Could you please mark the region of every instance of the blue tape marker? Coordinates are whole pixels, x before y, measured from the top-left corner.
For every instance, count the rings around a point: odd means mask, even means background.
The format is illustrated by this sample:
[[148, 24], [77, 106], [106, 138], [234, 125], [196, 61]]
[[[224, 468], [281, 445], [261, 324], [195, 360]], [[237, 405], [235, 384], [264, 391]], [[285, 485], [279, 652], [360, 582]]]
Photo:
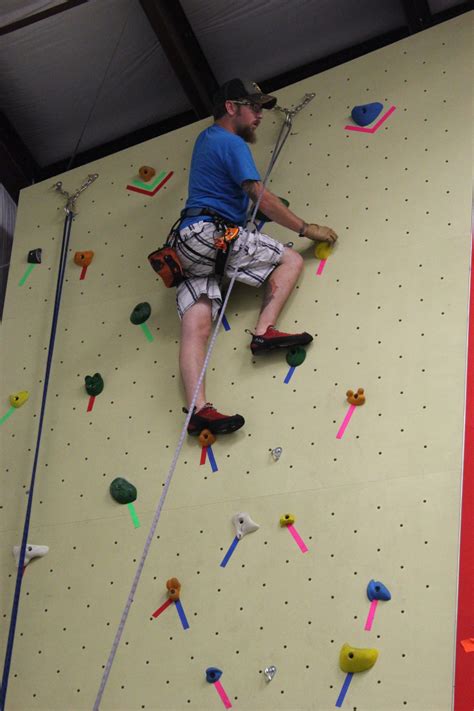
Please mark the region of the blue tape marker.
[[213, 453], [212, 448], [209, 444], [207, 447], [207, 455], [213, 472], [217, 472], [219, 470], [218, 469], [215, 458]]
[[227, 564], [236, 547], [239, 542], [239, 540], [236, 536], [232, 542], [220, 565], [220, 567], [226, 567]]
[[353, 676], [353, 673], [347, 673], [347, 675], [342, 687], [341, 691], [335, 705], [337, 707], [341, 707], [343, 703], [348, 689]]
[[295, 370], [295, 366], [291, 366], [284, 380], [284, 384], [288, 384]]
[[185, 630], [189, 628], [189, 624], [186, 617], [184, 610], [181, 603], [179, 599], [175, 601], [175, 605], [183, 627]]
[[226, 332], [231, 330], [231, 328], [225, 315], [225, 313], [222, 318], [222, 324]]
[[262, 220], [257, 226], [257, 231], [260, 232], [262, 228], [266, 221], [264, 220]]

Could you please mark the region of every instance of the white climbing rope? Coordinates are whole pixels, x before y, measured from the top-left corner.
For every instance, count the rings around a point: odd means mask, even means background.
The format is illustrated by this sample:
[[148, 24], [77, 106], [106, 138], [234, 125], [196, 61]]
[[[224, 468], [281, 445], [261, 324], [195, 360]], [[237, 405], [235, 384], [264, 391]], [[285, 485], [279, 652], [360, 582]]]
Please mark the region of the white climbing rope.
[[[141, 575], [154, 535], [185, 438], [187, 434], [187, 428], [193, 413], [200, 387], [203, 381], [229, 299], [238, 274], [239, 265], [245, 254], [245, 249], [250, 233], [249, 232], [241, 247], [240, 256], [234, 268], [234, 273], [229, 284], [208, 349], [204, 362], [193, 396], [165, 482], [149, 531], [142, 554], [140, 558], [126, 602], [103, 673], [98, 692], [93, 707], [93, 711], [99, 711], [101, 701], [128, 616]], [[268, 179], [278, 157], [290, 133], [292, 125], [293, 113], [285, 108], [285, 119], [276, 142], [262, 185], [262, 189], [251, 213], [250, 223], [254, 223], [255, 219]]]

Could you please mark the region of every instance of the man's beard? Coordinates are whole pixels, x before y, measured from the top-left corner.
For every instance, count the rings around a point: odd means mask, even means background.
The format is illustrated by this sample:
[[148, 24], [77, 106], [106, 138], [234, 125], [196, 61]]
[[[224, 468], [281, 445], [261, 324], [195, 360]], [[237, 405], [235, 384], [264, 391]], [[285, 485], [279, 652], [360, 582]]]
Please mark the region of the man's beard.
[[256, 143], [257, 139], [256, 131], [249, 126], [245, 126], [236, 130], [236, 134], [242, 138], [246, 142], [252, 144]]

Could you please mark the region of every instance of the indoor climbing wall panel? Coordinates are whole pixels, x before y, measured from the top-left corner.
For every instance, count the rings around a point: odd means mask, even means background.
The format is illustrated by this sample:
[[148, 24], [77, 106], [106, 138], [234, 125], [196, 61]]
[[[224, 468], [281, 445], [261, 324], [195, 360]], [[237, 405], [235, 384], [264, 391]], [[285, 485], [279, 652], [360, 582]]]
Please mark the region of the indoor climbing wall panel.
[[[375, 667], [352, 678], [342, 708], [360, 711], [447, 711], [452, 696], [470, 241], [470, 17], [464, 16], [277, 92], [280, 106], [297, 105], [308, 91], [317, 97], [295, 118], [292, 133], [272, 173], [270, 188], [307, 220], [332, 226], [341, 238], [324, 265], [315, 258], [311, 244], [272, 224], [265, 230], [285, 242], [292, 239], [305, 259], [304, 273], [280, 321], [281, 328], [307, 330], [315, 336], [304, 363], [290, 374], [284, 352], [252, 360], [246, 329], [253, 329], [262, 293], [237, 285], [226, 314], [231, 329], [220, 333], [207, 376], [208, 396], [221, 410], [243, 413], [247, 425], [232, 436], [221, 436], [212, 448], [216, 467], [203, 463], [197, 439], [186, 439], [100, 707], [105, 711], [221, 709], [219, 690], [205, 681], [205, 669], [213, 665], [224, 671], [220, 681], [233, 707], [247, 710], [324, 710], [334, 708], [347, 676], [338, 666], [343, 643], [379, 650]], [[91, 708], [184, 420], [178, 365], [179, 326], [172, 290], [166, 290], [147, 263], [147, 254], [160, 245], [185, 200], [192, 145], [207, 119], [57, 177], [72, 193], [90, 172], [100, 176], [80, 197], [73, 225], [37, 475], [29, 543], [50, 546], [49, 554], [26, 567], [6, 708], [12, 711], [80, 711]], [[20, 539], [34, 451], [64, 215], [64, 202], [49, 180], [22, 191], [2, 329], [2, 419], [9, 407], [9, 393], [27, 389], [30, 399], [2, 422], [0, 642], [5, 645], [16, 571], [11, 549]], [[380, 100], [385, 119], [373, 133], [347, 130], [353, 105]], [[263, 174], [281, 125], [282, 113], [266, 115], [253, 153]], [[130, 189], [142, 164], [152, 165], [166, 182], [152, 195]], [[393, 599], [378, 604], [370, 631], [364, 629], [371, 605], [365, 592], [370, 579], [385, 583]], [[121, 475], [139, 490], [133, 509], [110, 498], [109, 483]], [[246, 511], [261, 528], [243, 538], [221, 566], [235, 535], [231, 518]], [[152, 616], [167, 600], [165, 582], [173, 576], [182, 581], [181, 601], [188, 628], [175, 605]], [[354, 409], [342, 437], [336, 436], [349, 410], [345, 390], [365, 388], [366, 404]], [[148, 331], [129, 322], [135, 304], [151, 303]], [[100, 372], [106, 386], [91, 405], [83, 378]], [[85, 249], [96, 253], [83, 278], [72, 256]], [[27, 272], [27, 251], [41, 246], [43, 262]], [[284, 513], [295, 514], [294, 530], [278, 525]], [[268, 683], [263, 670], [273, 664], [278, 671]], [[270, 450], [282, 448], [277, 461]]]

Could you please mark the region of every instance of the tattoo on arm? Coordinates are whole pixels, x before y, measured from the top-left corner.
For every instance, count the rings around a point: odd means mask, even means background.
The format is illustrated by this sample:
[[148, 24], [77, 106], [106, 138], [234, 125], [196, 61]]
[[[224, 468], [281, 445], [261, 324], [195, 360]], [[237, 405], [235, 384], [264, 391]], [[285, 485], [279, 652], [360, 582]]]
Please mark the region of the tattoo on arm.
[[244, 191], [250, 198], [254, 203], [258, 201], [262, 188], [262, 183], [259, 181], [247, 180], [242, 183], [242, 188]]

